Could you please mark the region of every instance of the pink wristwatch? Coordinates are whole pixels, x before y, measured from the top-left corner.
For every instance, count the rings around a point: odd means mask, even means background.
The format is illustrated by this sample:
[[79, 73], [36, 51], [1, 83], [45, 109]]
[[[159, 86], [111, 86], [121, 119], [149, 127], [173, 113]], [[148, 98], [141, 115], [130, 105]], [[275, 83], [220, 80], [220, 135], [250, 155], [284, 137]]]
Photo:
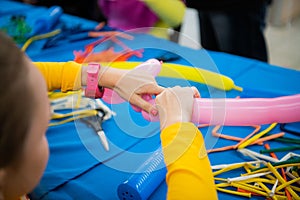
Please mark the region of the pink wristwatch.
[[87, 73], [87, 85], [85, 91], [85, 96], [91, 98], [102, 98], [102, 97], [104, 93], [104, 88], [99, 86], [98, 83], [100, 67], [100, 64], [96, 63], [90, 63], [88, 64]]

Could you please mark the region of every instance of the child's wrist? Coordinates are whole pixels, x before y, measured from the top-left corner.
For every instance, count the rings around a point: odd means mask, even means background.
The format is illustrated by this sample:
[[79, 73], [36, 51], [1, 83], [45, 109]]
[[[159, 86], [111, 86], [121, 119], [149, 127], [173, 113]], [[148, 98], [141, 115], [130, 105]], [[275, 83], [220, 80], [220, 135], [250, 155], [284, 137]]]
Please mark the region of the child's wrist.
[[100, 73], [99, 77], [100, 77], [98, 82], [99, 86], [105, 87], [107, 88], [111, 88], [111, 89], [115, 87], [117, 83], [121, 78], [123, 74], [123, 70], [121, 70], [109, 67], [101, 67]]
[[86, 86], [86, 85], [87, 81], [86, 83], [87, 79], [87, 66], [82, 66], [81, 69], [81, 86]]

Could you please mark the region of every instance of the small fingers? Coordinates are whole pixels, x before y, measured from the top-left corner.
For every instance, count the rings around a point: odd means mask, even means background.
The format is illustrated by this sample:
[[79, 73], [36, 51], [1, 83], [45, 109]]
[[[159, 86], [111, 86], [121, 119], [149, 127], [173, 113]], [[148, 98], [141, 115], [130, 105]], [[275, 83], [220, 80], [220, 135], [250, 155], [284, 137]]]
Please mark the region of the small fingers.
[[194, 96], [194, 98], [200, 98], [201, 97], [200, 93], [196, 87], [192, 86], [191, 88], [192, 88]]
[[151, 103], [145, 100], [140, 96], [136, 94], [134, 94], [130, 99], [130, 103], [140, 108], [148, 113], [149, 113], [154, 116], [156, 116], [158, 113], [158, 111], [154, 105], [154, 101], [155, 100], [151, 101]]

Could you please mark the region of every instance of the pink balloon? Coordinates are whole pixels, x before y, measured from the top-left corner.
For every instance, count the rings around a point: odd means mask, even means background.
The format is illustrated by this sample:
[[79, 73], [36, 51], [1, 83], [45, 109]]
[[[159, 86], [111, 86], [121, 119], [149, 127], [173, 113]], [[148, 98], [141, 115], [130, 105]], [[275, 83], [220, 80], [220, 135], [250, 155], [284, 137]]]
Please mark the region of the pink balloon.
[[125, 100], [117, 94], [117, 93], [110, 89], [106, 88], [105, 89], [102, 99], [105, 102], [111, 104], [116, 104], [123, 103]]
[[[212, 99], [208, 98], [198, 98], [194, 100], [194, 108], [192, 116], [192, 122], [196, 124], [225, 125], [240, 126], [244, 126], [264, 124], [270, 124], [275, 122], [280, 123], [289, 123], [296, 122], [300, 121], [300, 94], [295, 95], [279, 97], [275, 98], [243, 98], [239, 99], [227, 98]], [[157, 121], [160, 119], [158, 117], [148, 116], [150, 115], [142, 110], [142, 114], [146, 120]], [[154, 103], [154, 100], [151, 102]]]

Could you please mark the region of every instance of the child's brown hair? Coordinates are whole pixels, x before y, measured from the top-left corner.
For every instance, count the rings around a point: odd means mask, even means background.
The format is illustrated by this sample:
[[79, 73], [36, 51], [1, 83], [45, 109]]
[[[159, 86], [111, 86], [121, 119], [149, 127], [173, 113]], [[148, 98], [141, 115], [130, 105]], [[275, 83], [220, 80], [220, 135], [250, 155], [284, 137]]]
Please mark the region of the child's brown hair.
[[26, 66], [26, 57], [15, 44], [13, 40], [4, 33], [0, 31], [0, 108], [0, 169], [8, 166], [17, 160], [18, 160], [18, 155], [20, 155], [26, 138], [31, 120], [34, 107], [34, 104], [28, 78], [28, 66]]

